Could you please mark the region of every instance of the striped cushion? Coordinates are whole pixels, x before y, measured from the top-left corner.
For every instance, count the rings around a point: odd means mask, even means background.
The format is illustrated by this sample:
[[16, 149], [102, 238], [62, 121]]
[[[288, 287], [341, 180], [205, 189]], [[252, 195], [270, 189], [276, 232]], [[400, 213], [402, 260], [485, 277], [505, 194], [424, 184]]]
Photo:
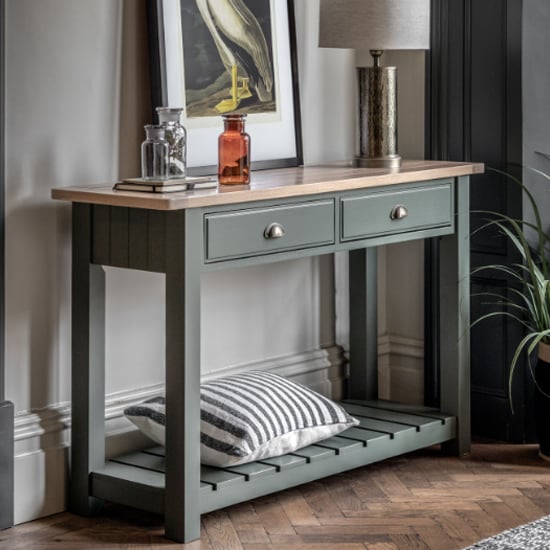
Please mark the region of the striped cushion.
[[[201, 463], [218, 466], [234, 465], [288, 453], [336, 434], [358, 423], [337, 404], [304, 386], [269, 372], [253, 371], [214, 380], [201, 385]], [[164, 445], [165, 408], [163, 397], [157, 397], [125, 410], [126, 416], [157, 443]]]

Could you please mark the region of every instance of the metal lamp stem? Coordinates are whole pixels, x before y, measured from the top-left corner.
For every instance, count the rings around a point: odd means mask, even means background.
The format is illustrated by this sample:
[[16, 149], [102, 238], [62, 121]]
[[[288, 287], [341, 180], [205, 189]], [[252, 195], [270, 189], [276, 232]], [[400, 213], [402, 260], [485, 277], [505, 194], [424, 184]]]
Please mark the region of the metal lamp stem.
[[373, 67], [358, 67], [359, 99], [359, 154], [355, 160], [356, 166], [396, 168], [400, 166], [401, 158], [397, 153], [397, 67], [380, 67], [381, 50], [370, 50], [373, 57]]

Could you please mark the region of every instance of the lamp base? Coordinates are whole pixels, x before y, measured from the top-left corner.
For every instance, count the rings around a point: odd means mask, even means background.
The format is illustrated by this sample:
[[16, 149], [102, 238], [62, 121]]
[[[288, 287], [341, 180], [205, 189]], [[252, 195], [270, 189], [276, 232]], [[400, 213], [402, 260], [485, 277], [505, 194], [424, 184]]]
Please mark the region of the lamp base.
[[371, 67], [361, 67], [357, 69], [359, 88], [359, 143], [358, 166], [396, 168], [400, 166], [400, 157], [397, 150], [397, 69], [393, 67], [379, 67], [380, 51], [371, 51], [375, 64]]
[[390, 155], [378, 157], [358, 156], [354, 157], [354, 166], [358, 167], [379, 168], [385, 168], [398, 169], [401, 164], [401, 156], [396, 154], [394, 155]]

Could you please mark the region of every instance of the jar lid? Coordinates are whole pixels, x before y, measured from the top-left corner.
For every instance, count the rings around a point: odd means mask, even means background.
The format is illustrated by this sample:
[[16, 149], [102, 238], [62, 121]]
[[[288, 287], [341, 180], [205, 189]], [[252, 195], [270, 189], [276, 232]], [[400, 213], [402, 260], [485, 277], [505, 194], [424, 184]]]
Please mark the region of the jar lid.
[[165, 135], [165, 127], [161, 125], [152, 124], [144, 125], [144, 129], [146, 133], [147, 137], [155, 139], [164, 139]]
[[180, 107], [170, 107], [162, 106], [160, 107], [156, 107], [156, 111], [158, 115], [160, 123], [161, 122], [178, 121], [184, 109]]
[[248, 114], [242, 113], [230, 113], [228, 114], [223, 114], [221, 115], [223, 119], [234, 120], [242, 120], [246, 118]]

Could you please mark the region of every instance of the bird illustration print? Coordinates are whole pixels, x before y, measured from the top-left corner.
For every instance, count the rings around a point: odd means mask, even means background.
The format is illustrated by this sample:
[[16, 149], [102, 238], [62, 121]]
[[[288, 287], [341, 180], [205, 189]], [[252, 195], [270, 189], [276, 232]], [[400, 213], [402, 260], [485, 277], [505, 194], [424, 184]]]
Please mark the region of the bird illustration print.
[[273, 97], [273, 69], [265, 36], [259, 23], [254, 15], [242, 0], [196, 0], [197, 7], [212, 37], [223, 65], [231, 77], [230, 97], [219, 102], [216, 106], [216, 110], [220, 113], [226, 113], [236, 110], [242, 100], [255, 95], [259, 101], [263, 103], [271, 101]]

